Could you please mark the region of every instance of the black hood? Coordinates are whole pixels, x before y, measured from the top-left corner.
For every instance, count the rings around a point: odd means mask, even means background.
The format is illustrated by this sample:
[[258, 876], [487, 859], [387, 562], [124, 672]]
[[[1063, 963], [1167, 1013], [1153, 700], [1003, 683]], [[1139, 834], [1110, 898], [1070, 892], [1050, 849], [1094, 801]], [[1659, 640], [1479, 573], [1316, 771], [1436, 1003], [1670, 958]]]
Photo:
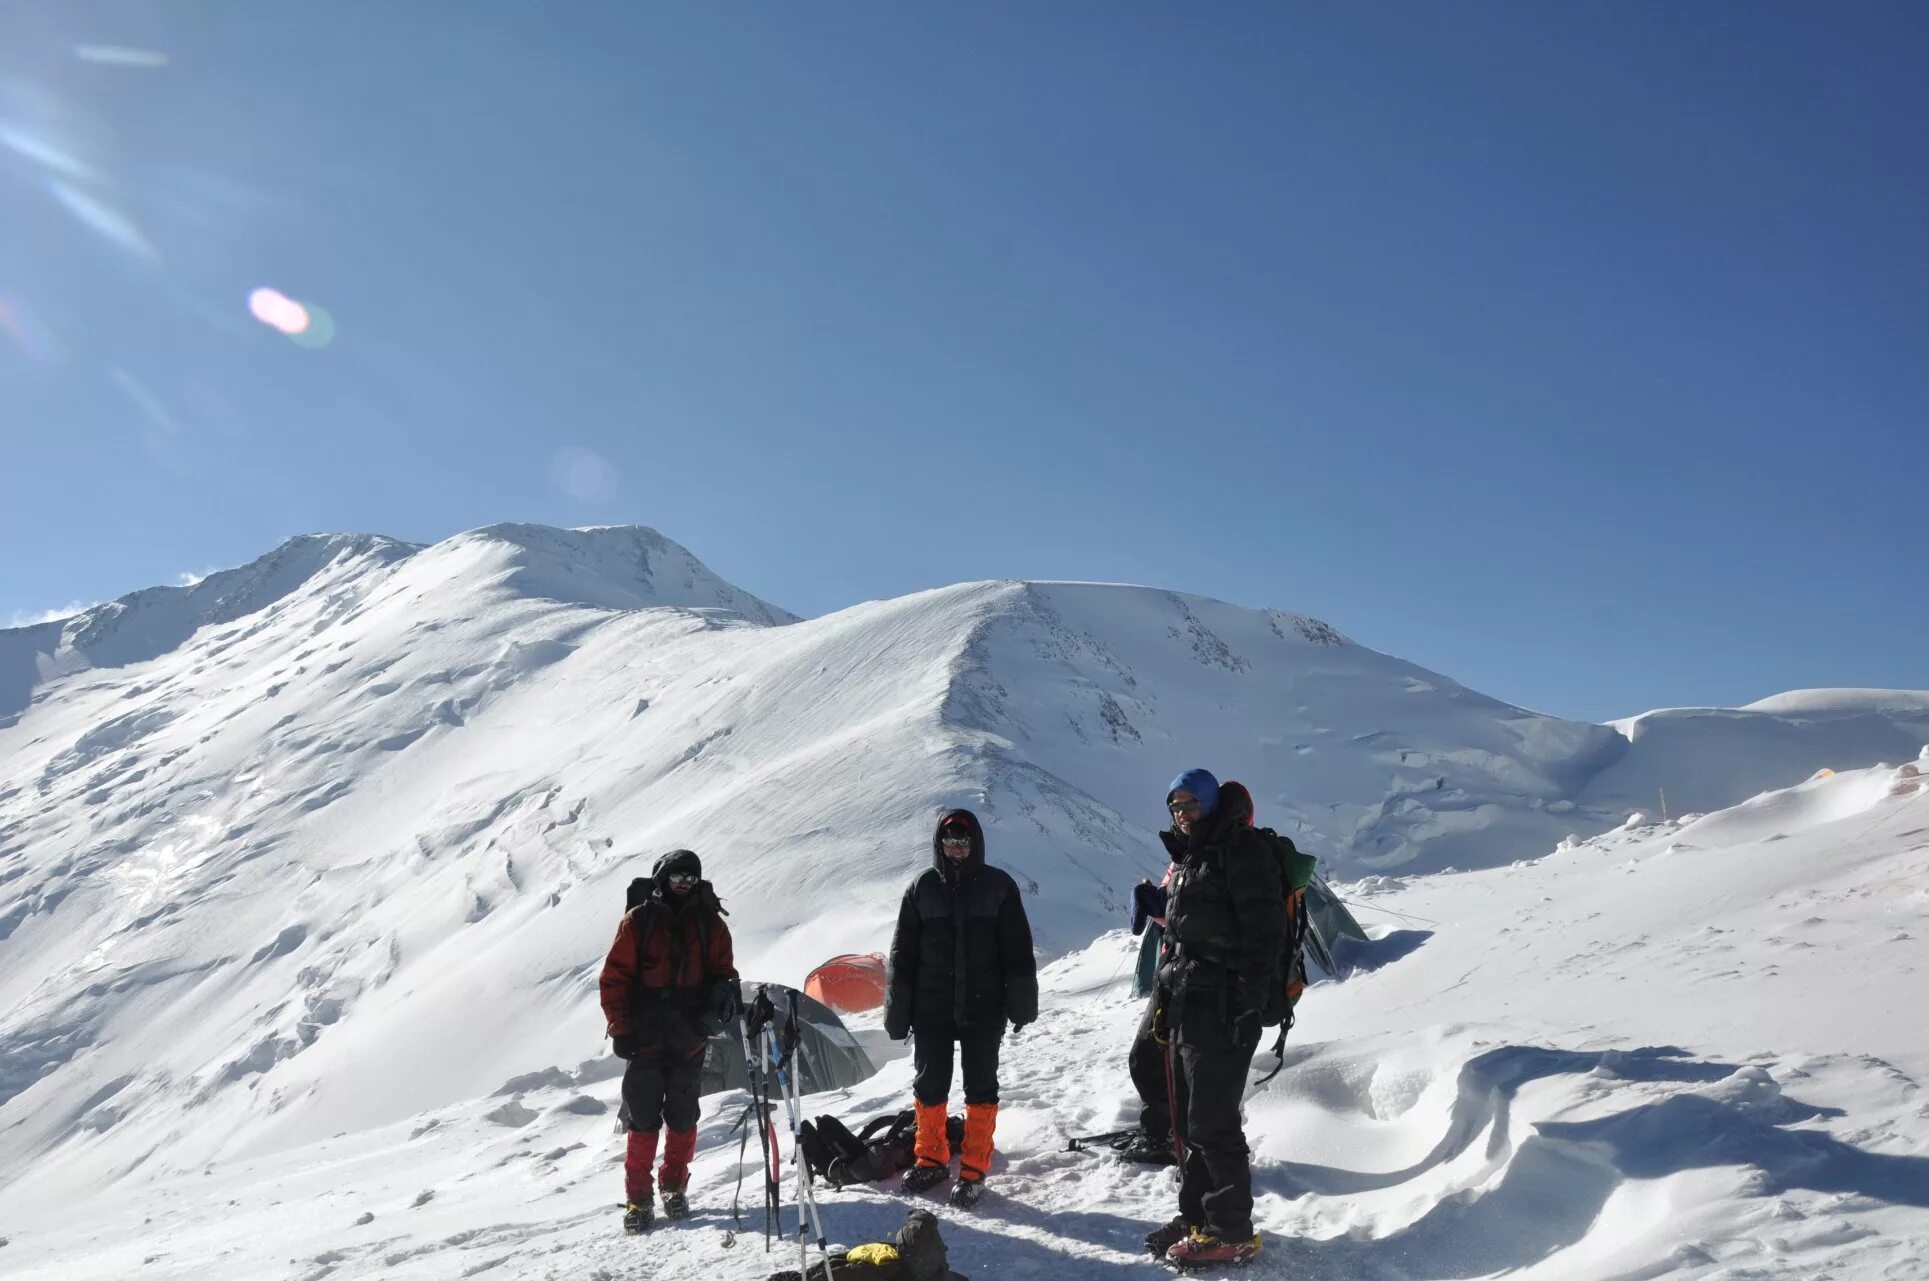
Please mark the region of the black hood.
[[672, 872], [693, 872], [701, 879], [702, 873], [702, 865], [699, 857], [694, 851], [687, 849], [678, 849], [661, 856], [653, 867], [652, 878], [660, 881]]
[[679, 914], [700, 903], [717, 904], [713, 893], [706, 893], [707, 887], [700, 879], [697, 887], [681, 897], [671, 893], [666, 877], [673, 872], [693, 872], [701, 879], [702, 868], [699, 856], [694, 851], [679, 848], [664, 855], [658, 859], [652, 870], [653, 889], [652, 896], [663, 903], [672, 911]]
[[[971, 875], [982, 869], [985, 863], [985, 842], [982, 827], [973, 812], [963, 809], [953, 809], [945, 813], [940, 819], [934, 833], [932, 844], [934, 864], [940, 872], [949, 877], [955, 867], [959, 875]], [[944, 855], [940, 843], [940, 838], [946, 827], [960, 822], [965, 825], [971, 837], [971, 853], [963, 865], [955, 865]]]

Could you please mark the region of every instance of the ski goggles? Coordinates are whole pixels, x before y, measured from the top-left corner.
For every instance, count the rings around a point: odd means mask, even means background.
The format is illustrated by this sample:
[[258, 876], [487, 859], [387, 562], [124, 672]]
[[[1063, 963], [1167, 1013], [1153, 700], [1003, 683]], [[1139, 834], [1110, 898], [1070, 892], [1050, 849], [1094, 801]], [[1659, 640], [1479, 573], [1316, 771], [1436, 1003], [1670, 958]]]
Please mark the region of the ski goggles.
[[687, 888], [696, 884], [700, 878], [699, 873], [684, 871], [678, 871], [665, 874], [664, 880], [672, 887]]

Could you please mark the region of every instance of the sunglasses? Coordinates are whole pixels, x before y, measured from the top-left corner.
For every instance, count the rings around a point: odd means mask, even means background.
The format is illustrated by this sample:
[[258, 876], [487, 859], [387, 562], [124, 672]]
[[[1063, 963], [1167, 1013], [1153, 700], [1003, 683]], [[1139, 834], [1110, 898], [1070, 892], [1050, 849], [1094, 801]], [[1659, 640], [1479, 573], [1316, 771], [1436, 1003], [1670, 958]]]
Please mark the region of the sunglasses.
[[687, 886], [695, 884], [700, 878], [697, 873], [685, 872], [674, 872], [666, 875], [665, 880], [672, 886]]
[[1173, 815], [1184, 814], [1199, 814], [1202, 806], [1198, 800], [1182, 802], [1169, 802], [1166, 807]]
[[965, 835], [947, 835], [940, 838], [942, 845], [956, 847], [968, 847], [971, 843], [970, 837]]

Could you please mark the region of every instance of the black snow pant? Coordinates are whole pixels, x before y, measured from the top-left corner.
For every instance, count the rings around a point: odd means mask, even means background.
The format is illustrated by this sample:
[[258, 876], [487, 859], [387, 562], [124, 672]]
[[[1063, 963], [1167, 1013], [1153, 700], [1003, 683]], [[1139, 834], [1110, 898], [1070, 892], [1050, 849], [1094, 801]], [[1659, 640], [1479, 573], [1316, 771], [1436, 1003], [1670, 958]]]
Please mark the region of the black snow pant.
[[1251, 1240], [1253, 1199], [1248, 1147], [1243, 1134], [1240, 1109], [1257, 1043], [1243, 1044], [1236, 1039], [1215, 993], [1198, 993], [1182, 1005], [1174, 1043], [1175, 1105], [1184, 1119], [1181, 1131], [1187, 1156], [1181, 1173], [1180, 1212], [1187, 1223], [1225, 1241]]
[[630, 1131], [653, 1133], [666, 1124], [671, 1131], [693, 1130], [699, 1118], [699, 1090], [703, 1057], [702, 1052], [693, 1058], [680, 1054], [664, 1052], [652, 1054], [639, 1053], [630, 1060], [623, 1078], [621, 1119]]
[[1154, 1017], [1158, 1007], [1158, 999], [1155, 995], [1147, 1000], [1145, 1012], [1129, 1051], [1128, 1064], [1131, 1079], [1141, 1099], [1140, 1123], [1144, 1133], [1154, 1140], [1170, 1141], [1172, 1122], [1166, 1068], [1165, 1049], [1154, 1037]]
[[928, 1106], [947, 1103], [953, 1075], [953, 1046], [958, 1046], [958, 1057], [962, 1062], [965, 1103], [995, 1105], [1000, 1101], [997, 1073], [1003, 1022], [984, 1027], [956, 1028], [947, 1022], [941, 1024], [921, 1023], [913, 1026], [914, 1094], [917, 1101]]

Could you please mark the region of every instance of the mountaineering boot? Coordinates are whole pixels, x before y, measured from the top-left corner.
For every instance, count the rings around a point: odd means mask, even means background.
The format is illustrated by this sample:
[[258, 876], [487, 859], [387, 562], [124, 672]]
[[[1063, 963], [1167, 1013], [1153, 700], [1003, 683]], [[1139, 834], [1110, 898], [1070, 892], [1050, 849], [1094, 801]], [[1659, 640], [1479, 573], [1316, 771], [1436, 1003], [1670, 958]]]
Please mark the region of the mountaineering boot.
[[663, 1215], [666, 1221], [678, 1221], [687, 1217], [689, 1210], [685, 1189], [681, 1187], [673, 1187], [666, 1181], [660, 1187]]
[[1167, 1223], [1154, 1230], [1145, 1237], [1145, 1244], [1154, 1259], [1164, 1259], [1172, 1246], [1190, 1235], [1191, 1229], [1183, 1215], [1178, 1215]]
[[904, 1192], [908, 1194], [921, 1193], [943, 1182], [949, 1175], [948, 1165], [919, 1164], [906, 1173], [901, 1185]]
[[1165, 1259], [1182, 1269], [1220, 1265], [1241, 1265], [1247, 1263], [1259, 1253], [1261, 1242], [1258, 1234], [1245, 1241], [1227, 1240], [1203, 1232], [1195, 1228], [1183, 1239], [1172, 1245], [1165, 1254]]
[[981, 1178], [970, 1178], [961, 1174], [949, 1197], [949, 1204], [955, 1208], [966, 1209], [974, 1208], [983, 1197], [985, 1188], [985, 1181]]
[[627, 1133], [627, 1142], [624, 1167], [625, 1173], [625, 1200], [633, 1207], [640, 1204], [646, 1208], [651, 1204], [654, 1187], [651, 1170], [658, 1146], [658, 1133], [654, 1131], [645, 1132], [632, 1130]]
[[629, 1235], [640, 1235], [649, 1231], [653, 1225], [653, 1211], [650, 1202], [646, 1200], [640, 1203], [636, 1202], [627, 1203], [623, 1225], [625, 1233]]
[[1122, 1160], [1156, 1166], [1171, 1166], [1176, 1164], [1174, 1146], [1170, 1135], [1155, 1135], [1141, 1129], [1115, 1147]]

